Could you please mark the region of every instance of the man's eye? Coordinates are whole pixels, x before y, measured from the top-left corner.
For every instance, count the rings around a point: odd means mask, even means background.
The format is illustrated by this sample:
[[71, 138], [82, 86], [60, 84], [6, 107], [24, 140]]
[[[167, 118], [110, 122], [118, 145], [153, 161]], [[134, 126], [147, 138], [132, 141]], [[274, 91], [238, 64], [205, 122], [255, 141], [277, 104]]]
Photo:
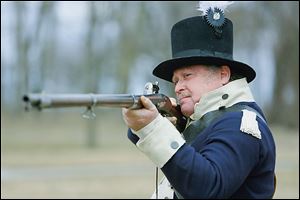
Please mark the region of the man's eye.
[[184, 77], [186, 78], [192, 75], [191, 73], [187, 73], [189, 74], [185, 74]]

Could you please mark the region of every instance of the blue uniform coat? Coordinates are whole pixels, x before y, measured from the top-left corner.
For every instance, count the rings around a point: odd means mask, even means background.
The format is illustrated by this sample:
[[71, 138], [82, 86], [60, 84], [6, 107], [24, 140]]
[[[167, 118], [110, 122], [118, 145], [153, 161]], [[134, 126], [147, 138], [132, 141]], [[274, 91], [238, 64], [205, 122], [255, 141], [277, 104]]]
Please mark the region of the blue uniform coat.
[[[193, 133], [194, 137], [186, 141], [166, 163], [161, 169], [164, 174], [176, 191], [174, 195], [175, 198], [237, 198], [257, 198], [261, 199], [268, 198], [272, 198], [275, 190], [275, 185], [274, 180], [275, 176], [274, 172], [275, 168], [275, 143], [271, 132], [267, 125], [266, 120], [259, 106], [254, 102], [240, 102], [234, 105], [246, 105], [257, 113], [256, 119], [260, 132], [261, 139], [240, 130], [243, 113], [242, 111], [225, 112], [213, 121], [198, 133]], [[129, 129], [128, 133], [128, 137], [135, 145], [140, 138]], [[202, 118], [211, 113], [207, 112]]]

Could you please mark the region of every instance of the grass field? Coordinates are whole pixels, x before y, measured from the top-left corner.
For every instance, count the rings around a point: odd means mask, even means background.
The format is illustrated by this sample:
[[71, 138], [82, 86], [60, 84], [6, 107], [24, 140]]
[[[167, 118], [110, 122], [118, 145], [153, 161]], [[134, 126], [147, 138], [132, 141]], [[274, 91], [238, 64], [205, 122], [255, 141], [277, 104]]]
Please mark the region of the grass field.
[[[155, 167], [127, 138], [126, 133], [127, 129], [123, 121], [119, 110], [109, 111], [104, 109], [97, 112], [97, 120], [92, 122], [81, 118], [80, 114], [77, 110], [66, 113], [60, 112], [24, 113], [14, 116], [1, 113], [1, 198], [30, 198], [34, 199], [53, 198], [124, 198], [133, 199], [150, 197], [155, 187]], [[276, 167], [277, 179], [277, 188], [274, 198], [299, 198], [299, 130], [292, 130], [278, 126], [272, 126], [277, 147], [277, 163]], [[98, 145], [94, 147], [88, 147], [88, 138], [87, 131], [90, 123], [96, 125], [97, 135], [92, 139]]]

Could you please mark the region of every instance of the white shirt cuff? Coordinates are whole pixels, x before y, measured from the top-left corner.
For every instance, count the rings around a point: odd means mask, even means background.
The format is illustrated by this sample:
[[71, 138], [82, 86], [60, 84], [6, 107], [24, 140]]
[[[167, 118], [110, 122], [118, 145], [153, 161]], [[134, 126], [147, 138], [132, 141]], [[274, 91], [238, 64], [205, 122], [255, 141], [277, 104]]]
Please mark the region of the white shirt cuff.
[[167, 118], [163, 117], [159, 114], [153, 121], [143, 128], [137, 131], [132, 131], [141, 138], [136, 144], [138, 148], [152, 160], [155, 164], [161, 168], [165, 165], [165, 164], [177, 151], [185, 142], [178, 130], [175, 127]]

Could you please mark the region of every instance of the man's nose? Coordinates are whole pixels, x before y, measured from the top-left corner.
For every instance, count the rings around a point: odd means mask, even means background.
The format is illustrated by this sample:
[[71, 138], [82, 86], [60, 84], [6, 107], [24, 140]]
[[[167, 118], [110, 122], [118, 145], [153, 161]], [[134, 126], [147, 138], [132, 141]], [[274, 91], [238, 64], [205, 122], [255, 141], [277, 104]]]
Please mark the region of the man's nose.
[[185, 87], [184, 81], [178, 81], [175, 87], [175, 92], [176, 94], [180, 94], [180, 92], [184, 91]]

